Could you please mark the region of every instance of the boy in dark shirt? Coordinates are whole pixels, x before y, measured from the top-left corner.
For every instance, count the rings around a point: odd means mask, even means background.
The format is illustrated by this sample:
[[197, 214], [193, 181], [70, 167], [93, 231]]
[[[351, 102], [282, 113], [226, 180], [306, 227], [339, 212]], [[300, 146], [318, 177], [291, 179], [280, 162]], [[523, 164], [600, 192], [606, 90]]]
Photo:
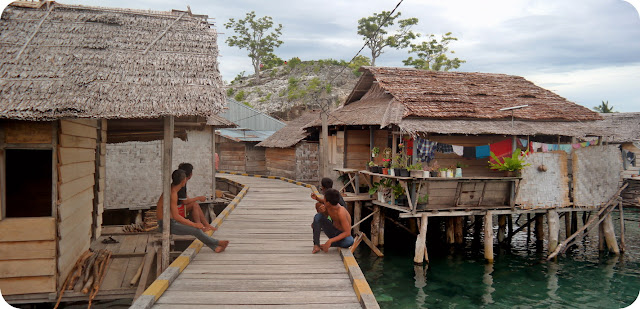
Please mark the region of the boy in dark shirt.
[[[198, 201], [203, 202], [206, 200], [206, 196], [199, 196], [192, 198], [188, 198], [187, 193], [187, 189], [186, 184], [178, 192], [178, 198], [179, 202], [185, 210], [191, 212], [191, 217], [195, 223], [201, 223], [204, 227], [204, 232], [211, 230], [215, 230], [217, 229], [210, 225], [198, 203]], [[191, 179], [193, 170], [193, 165], [189, 163], [181, 163], [178, 167], [178, 169], [185, 171], [187, 181]], [[180, 214], [186, 217], [186, 212]]]

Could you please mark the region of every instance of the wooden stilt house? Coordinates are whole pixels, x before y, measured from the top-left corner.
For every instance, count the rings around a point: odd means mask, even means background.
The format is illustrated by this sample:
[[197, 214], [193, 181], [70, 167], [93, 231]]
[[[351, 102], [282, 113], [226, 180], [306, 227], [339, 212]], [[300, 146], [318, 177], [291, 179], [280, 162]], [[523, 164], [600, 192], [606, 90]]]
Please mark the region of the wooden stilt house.
[[[204, 16], [196, 16], [187, 11], [161, 12], [79, 6], [40, 1], [15, 2], [4, 10], [0, 24], [1, 50], [0, 99], [0, 290], [9, 303], [47, 301], [55, 298], [70, 270], [80, 255], [89, 248], [92, 239], [99, 235], [105, 195], [105, 143], [111, 139], [119, 141], [166, 139], [165, 150], [170, 160], [173, 132], [163, 126], [163, 120], [173, 125], [174, 116], [178, 135], [193, 123], [195, 118], [212, 116], [221, 110], [225, 97], [217, 64], [216, 34]], [[156, 168], [170, 174], [170, 163]]]
[[[317, 137], [310, 137], [303, 127], [319, 119], [319, 111], [309, 111], [292, 121], [256, 146], [265, 148], [266, 168], [269, 175], [276, 176], [281, 176], [309, 183], [315, 183], [319, 181], [318, 147]], [[332, 137], [332, 142], [329, 144], [333, 146], [337, 145], [337, 139]], [[339, 158], [329, 158], [329, 162], [335, 162]]]

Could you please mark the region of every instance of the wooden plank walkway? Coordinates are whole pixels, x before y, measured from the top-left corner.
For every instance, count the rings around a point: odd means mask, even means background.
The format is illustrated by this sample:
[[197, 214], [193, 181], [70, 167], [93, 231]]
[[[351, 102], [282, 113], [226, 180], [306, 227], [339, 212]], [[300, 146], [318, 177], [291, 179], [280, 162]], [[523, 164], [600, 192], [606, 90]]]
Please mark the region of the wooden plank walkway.
[[[310, 225], [315, 214], [314, 202], [310, 197], [310, 189], [279, 180], [225, 174], [221, 176], [250, 186], [248, 193], [214, 234], [214, 238], [230, 240], [230, 245], [224, 253], [216, 254], [205, 246], [157, 301], [153, 308], [356, 308], [361, 308], [338, 250], [334, 247], [327, 253], [312, 254], [312, 230]], [[323, 234], [321, 241], [327, 241]]]

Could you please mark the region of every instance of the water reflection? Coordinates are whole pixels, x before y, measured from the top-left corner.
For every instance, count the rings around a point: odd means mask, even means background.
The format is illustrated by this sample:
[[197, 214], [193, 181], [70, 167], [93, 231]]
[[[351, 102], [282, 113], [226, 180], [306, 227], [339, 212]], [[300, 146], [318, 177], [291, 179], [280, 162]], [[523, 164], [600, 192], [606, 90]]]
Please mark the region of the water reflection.
[[484, 294], [482, 296], [482, 300], [485, 305], [494, 303], [492, 295], [495, 290], [493, 286], [493, 278], [492, 274], [494, 270], [493, 265], [492, 263], [486, 263], [484, 269], [483, 279], [482, 281], [485, 286], [484, 290]]
[[426, 287], [426, 270], [424, 266], [418, 265], [414, 265], [414, 272], [415, 276], [414, 277], [415, 281], [414, 285], [417, 289], [415, 300], [416, 300], [416, 305], [420, 308], [426, 308], [427, 295], [423, 288]]

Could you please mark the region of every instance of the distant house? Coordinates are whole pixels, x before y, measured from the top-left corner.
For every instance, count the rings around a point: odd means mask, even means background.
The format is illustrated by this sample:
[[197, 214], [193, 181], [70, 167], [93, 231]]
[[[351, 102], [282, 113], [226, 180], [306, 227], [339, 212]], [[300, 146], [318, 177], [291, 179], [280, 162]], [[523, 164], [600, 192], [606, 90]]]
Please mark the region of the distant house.
[[604, 142], [612, 144], [619, 144], [625, 160], [623, 160], [625, 169], [623, 176], [627, 177], [631, 175], [638, 175], [638, 167], [640, 167], [640, 113], [601, 113], [603, 120], [599, 121], [594, 124], [597, 130], [602, 131]]
[[[105, 196], [105, 178], [112, 167], [105, 163], [106, 143], [116, 141], [161, 139], [163, 135], [163, 117], [175, 119], [177, 136], [184, 136], [185, 129], [205, 125], [207, 118], [221, 111], [225, 97], [217, 60], [216, 33], [202, 16], [193, 16], [188, 12], [163, 12], [79, 6], [40, 1], [17, 1], [5, 8], [0, 21], [0, 51], [0, 168], [0, 288], [4, 297], [12, 303], [50, 301], [61, 286], [79, 256], [89, 248], [92, 239], [100, 235]], [[117, 173], [126, 174], [128, 170], [118, 169]]]
[[[320, 111], [308, 111], [296, 119], [291, 121], [284, 127], [257, 145], [259, 147], [265, 147], [266, 167], [268, 175], [277, 176], [281, 176], [300, 181], [311, 183], [315, 183], [319, 181], [318, 149], [317, 134], [315, 138], [309, 138], [310, 134], [302, 128], [320, 118]], [[337, 158], [329, 159], [335, 161]], [[330, 144], [335, 146], [335, 142]]]
[[219, 169], [225, 171], [239, 172], [255, 174], [266, 174], [267, 172], [264, 148], [256, 147], [256, 145], [268, 138], [277, 131], [287, 124], [235, 100], [227, 99], [227, 108], [219, 115], [236, 124], [236, 128], [221, 129], [217, 131], [217, 140], [218, 146], [216, 151], [219, 155]]

